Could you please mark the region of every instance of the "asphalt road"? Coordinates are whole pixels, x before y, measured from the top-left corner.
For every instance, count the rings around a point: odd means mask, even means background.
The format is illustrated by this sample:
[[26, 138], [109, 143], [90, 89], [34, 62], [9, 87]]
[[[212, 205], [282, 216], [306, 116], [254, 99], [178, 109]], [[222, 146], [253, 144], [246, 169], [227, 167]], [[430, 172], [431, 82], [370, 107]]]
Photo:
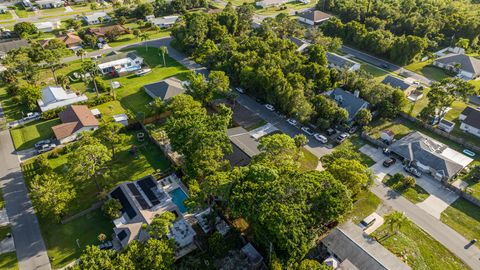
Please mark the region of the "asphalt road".
[[10, 220], [20, 269], [30, 270], [34, 269], [43, 270], [47, 270], [51, 268], [46, 249], [40, 230], [37, 218], [28, 195], [27, 189], [25, 185], [18, 158], [14, 151], [14, 147], [8, 130], [0, 131], [0, 182], [2, 186], [7, 213]]
[[423, 76], [417, 73], [407, 70], [402, 67], [387, 61], [371, 55], [357, 50], [344, 45], [340, 48], [343, 52], [351, 55], [361, 60], [381, 68], [386, 69], [393, 72], [406, 77], [411, 77], [425, 85], [431, 85], [434, 81]]

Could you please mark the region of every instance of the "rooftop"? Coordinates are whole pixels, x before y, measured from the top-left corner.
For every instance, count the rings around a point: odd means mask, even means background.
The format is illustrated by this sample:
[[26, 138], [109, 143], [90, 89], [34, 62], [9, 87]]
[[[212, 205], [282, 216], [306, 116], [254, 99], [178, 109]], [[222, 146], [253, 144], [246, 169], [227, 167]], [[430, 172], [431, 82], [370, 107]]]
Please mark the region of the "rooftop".
[[343, 68], [348, 69], [357, 64], [359, 63], [345, 57], [331, 52], [327, 52], [326, 54], [328, 63], [333, 66]]
[[438, 62], [447, 65], [453, 65], [458, 64], [460, 65], [460, 69], [466, 71], [475, 75], [480, 75], [480, 60], [474, 57], [463, 54], [450, 53], [442, 57], [436, 59], [435, 62]]
[[298, 16], [315, 22], [318, 23], [327, 20], [333, 16], [331, 15], [318, 10], [306, 10], [308, 11], [301, 12]]
[[227, 134], [233, 144], [235, 145], [251, 158], [252, 157], [260, 153], [260, 152], [257, 147], [258, 147], [259, 143], [253, 138], [247, 130], [242, 127], [234, 127], [236, 128], [231, 128], [227, 130]]
[[158, 82], [145, 85], [143, 87], [147, 93], [153, 98], [159, 98], [163, 100], [166, 100], [174, 96], [185, 93], [185, 89], [181, 80], [180, 80], [175, 77], [171, 77], [164, 80]]
[[400, 90], [404, 91], [411, 87], [412, 85], [408, 83], [404, 80], [400, 78], [391, 75], [387, 75], [382, 82], [384, 84], [389, 85], [395, 88], [399, 88]]
[[84, 101], [88, 99], [85, 95], [78, 95], [72, 91], [66, 90], [59, 86], [48, 86], [44, 88], [43, 87], [42, 91], [42, 99], [38, 100], [38, 104], [42, 112], [61, 107]]
[[19, 39], [17, 40], [11, 40], [0, 42], [0, 53], [2, 53], [4, 54], [12, 50], [17, 49], [24, 46], [28, 46], [29, 44], [27, 40]]
[[461, 114], [467, 117], [462, 121], [466, 124], [473, 127], [480, 129], [480, 110], [467, 106]]
[[86, 106], [82, 105], [71, 105], [63, 111], [59, 113], [59, 117], [62, 122], [62, 124], [52, 127], [52, 129], [57, 139], [62, 139], [67, 137], [71, 135], [77, 131], [85, 127], [92, 127], [100, 125], [98, 121], [94, 116], [90, 109]]
[[127, 32], [126, 28], [120, 25], [110, 25], [112, 26], [107, 26], [95, 28], [89, 28], [89, 32], [95, 35], [100, 37], [105, 36], [105, 34], [111, 31], [117, 31], [121, 34], [123, 34]]
[[346, 91], [340, 88], [339, 88], [332, 90], [329, 96], [336, 101], [339, 106], [347, 110], [350, 119], [353, 119], [354, 117], [361, 108], [368, 106], [369, 103], [352, 93], [348, 91]]

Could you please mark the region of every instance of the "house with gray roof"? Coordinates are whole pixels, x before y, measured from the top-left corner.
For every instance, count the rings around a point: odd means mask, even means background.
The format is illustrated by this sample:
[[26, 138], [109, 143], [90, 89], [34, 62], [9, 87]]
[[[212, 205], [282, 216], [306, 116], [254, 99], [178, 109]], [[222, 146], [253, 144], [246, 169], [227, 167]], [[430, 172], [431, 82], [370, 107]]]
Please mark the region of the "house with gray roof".
[[242, 127], [235, 127], [227, 130], [227, 134], [232, 144], [232, 153], [226, 155], [225, 159], [229, 161], [232, 166], [245, 166], [249, 164], [252, 157], [260, 153], [258, 149], [259, 142], [252, 137], [248, 131]]
[[376, 270], [409, 270], [411, 268], [376, 241], [365, 234], [360, 227], [350, 222], [348, 222], [343, 225], [334, 229], [329, 235], [322, 240], [323, 245], [331, 255], [331, 257], [340, 262], [336, 269], [347, 269], [351, 270], [355, 269]]
[[461, 122], [460, 129], [466, 132], [474, 135], [478, 137], [480, 137], [480, 110], [467, 106], [462, 112], [459, 117], [459, 119]]
[[404, 92], [408, 92], [408, 90], [412, 88], [412, 84], [408, 82], [401, 78], [390, 75], [387, 75], [382, 81], [381, 83], [388, 85], [389, 85], [394, 88], [397, 88], [403, 91]]
[[343, 108], [348, 111], [349, 117], [349, 121], [353, 121], [354, 118], [358, 112], [362, 109], [368, 109], [369, 103], [359, 97], [359, 92], [357, 91], [353, 93], [344, 90], [340, 88], [338, 88], [326, 93], [330, 96], [329, 97], [336, 101], [339, 106]]
[[185, 93], [185, 89], [182, 81], [175, 77], [171, 77], [164, 80], [157, 82], [149, 84], [144, 85], [143, 87], [145, 91], [148, 95], [154, 99], [159, 98], [164, 101], [170, 99], [171, 97]]
[[355, 71], [361, 68], [361, 64], [357, 62], [340, 55], [331, 52], [327, 52], [326, 57], [327, 57], [328, 67], [331, 68], [340, 69], [350, 71]]
[[465, 155], [452, 149], [445, 145], [417, 131], [415, 131], [398, 140], [390, 146], [390, 150], [404, 161], [426, 173], [429, 173], [436, 179], [444, 181], [451, 179], [471, 163], [473, 160]]
[[463, 54], [450, 53], [442, 57], [437, 58], [433, 63], [433, 65], [451, 72], [457, 73], [457, 77], [467, 80], [472, 80], [480, 77], [480, 59], [470, 56]]
[[317, 10], [307, 10], [298, 14], [298, 18], [299, 22], [301, 22], [311, 26], [318, 25], [328, 20], [333, 16], [324, 12]]
[[18, 49], [25, 46], [28, 46], [29, 44], [27, 40], [19, 39], [15, 40], [14, 38], [14, 40], [10, 40], [2, 42], [0, 42], [0, 59], [1, 59], [5, 58], [6, 54], [10, 51], [16, 49]]
[[297, 51], [302, 52], [309, 46], [311, 45], [310, 43], [302, 39], [301, 39], [294, 37], [289, 37], [289, 40], [297, 46]]

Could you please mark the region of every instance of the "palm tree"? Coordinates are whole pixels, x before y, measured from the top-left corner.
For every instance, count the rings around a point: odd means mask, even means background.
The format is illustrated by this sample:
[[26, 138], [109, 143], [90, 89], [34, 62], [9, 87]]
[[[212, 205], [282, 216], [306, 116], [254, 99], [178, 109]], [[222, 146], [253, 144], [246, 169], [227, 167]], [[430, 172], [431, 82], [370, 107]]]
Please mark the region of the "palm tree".
[[149, 34], [145, 32], [141, 34], [140, 37], [143, 42], [144, 42], [146, 51], [148, 51], [148, 46], [146, 45], [148, 45], [147, 41], [148, 41], [150, 36], [149, 35]]
[[385, 216], [386, 221], [389, 226], [390, 235], [394, 230], [396, 226], [397, 230], [394, 232], [396, 233], [401, 227], [406, 220], [406, 218], [403, 213], [397, 212], [393, 212]]
[[68, 86], [69, 82], [69, 80], [67, 76], [62, 74], [61, 74], [57, 76], [57, 83], [61, 85], [64, 89]]
[[81, 49], [78, 49], [75, 53], [77, 57], [80, 57], [82, 62], [83, 62], [83, 58], [86, 54], [86, 51], [84, 49], [80, 48]]
[[162, 46], [160, 47], [159, 48], [159, 54], [161, 54], [163, 58], [164, 67], [166, 67], [165, 54], [168, 54], [168, 48], [166, 46]]

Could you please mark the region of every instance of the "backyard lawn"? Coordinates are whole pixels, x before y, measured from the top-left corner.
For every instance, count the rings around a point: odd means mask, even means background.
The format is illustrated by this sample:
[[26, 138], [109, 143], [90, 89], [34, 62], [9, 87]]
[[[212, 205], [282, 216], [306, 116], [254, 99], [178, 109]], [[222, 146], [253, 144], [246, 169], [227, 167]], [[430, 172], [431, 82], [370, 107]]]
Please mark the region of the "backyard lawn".
[[435, 67], [431, 65], [432, 61], [430, 60], [426, 60], [428, 61], [420, 62], [416, 62], [403, 67], [404, 68], [420, 74], [430, 79], [434, 80], [439, 81], [450, 76], [443, 71], [442, 69]]
[[300, 160], [300, 169], [303, 171], [307, 171], [314, 170], [317, 168], [319, 161], [319, 159], [312, 153], [306, 149], [304, 148], [301, 149], [303, 156], [302, 154], [302, 158]]
[[[480, 208], [461, 198], [459, 198], [444, 211], [441, 215], [441, 221], [449, 226], [465, 237], [467, 240], [476, 239], [480, 239]], [[478, 242], [475, 244], [480, 248], [480, 243]]]
[[425, 200], [430, 194], [427, 192], [421, 187], [417, 185], [414, 186], [416, 187], [409, 187], [405, 186], [402, 182], [398, 181], [397, 181], [392, 177], [388, 175], [381, 181], [391, 188], [397, 192], [402, 195], [410, 201], [415, 204], [419, 203]]
[[37, 141], [50, 138], [53, 138], [54, 134], [51, 128], [56, 125], [60, 124], [62, 122], [57, 118], [55, 119], [45, 121], [41, 120], [37, 120], [26, 124], [22, 127], [17, 127], [10, 130], [11, 134], [16, 150], [23, 150], [27, 149], [32, 148]]
[[[73, 220], [65, 224], [55, 223], [49, 220], [45, 220], [39, 219], [43, 238], [46, 244], [49, 258], [54, 269], [62, 267], [76, 259], [80, 256], [83, 249], [88, 245], [96, 245], [100, 244], [97, 238], [100, 233], [110, 236], [113, 232], [114, 223], [107, 217], [103, 213], [100, 209], [98, 209], [83, 216]], [[80, 249], [77, 244], [77, 239], [80, 246]]]
[[353, 204], [353, 207], [350, 213], [345, 216], [344, 219], [345, 221], [351, 219], [353, 223], [357, 224], [366, 217], [372, 213], [376, 211], [381, 202], [380, 198], [379, 198], [369, 190], [365, 190], [358, 194], [356, 200]]
[[407, 220], [392, 233], [389, 228], [389, 224], [384, 224], [371, 235], [381, 244], [414, 269], [428, 269], [432, 270], [459, 269], [468, 269], [468, 267], [459, 259], [442, 245], [409, 220]]
[[15, 250], [14, 252], [5, 253], [0, 255], [0, 269], [5, 270], [18, 270], [18, 263], [16, 255], [16, 254]]
[[391, 131], [395, 134], [394, 139], [398, 140], [410, 133], [412, 130], [408, 127], [404, 125], [400, 122], [394, 121], [396, 120], [390, 121], [382, 119], [381, 120], [377, 120], [374, 122], [370, 123], [371, 128], [369, 131], [369, 135], [373, 138], [377, 139], [380, 138], [380, 132], [387, 129]]

